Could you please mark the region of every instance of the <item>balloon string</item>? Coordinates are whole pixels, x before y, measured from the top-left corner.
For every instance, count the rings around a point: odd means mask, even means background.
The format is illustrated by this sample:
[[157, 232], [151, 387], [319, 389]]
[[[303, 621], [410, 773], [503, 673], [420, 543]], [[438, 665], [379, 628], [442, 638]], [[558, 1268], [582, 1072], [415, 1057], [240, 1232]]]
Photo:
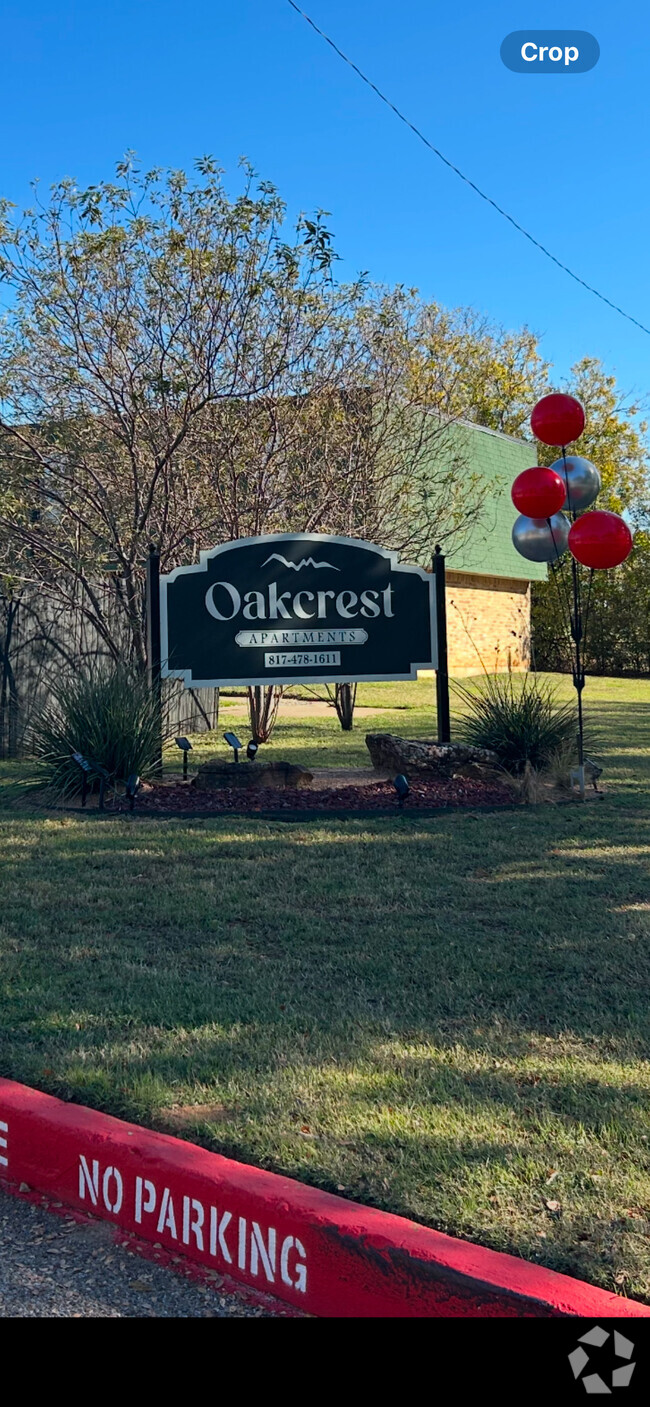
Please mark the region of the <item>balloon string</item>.
[[589, 620], [591, 600], [592, 598], [592, 589], [594, 578], [594, 569], [591, 567], [590, 572], [587, 596], [582, 637], [583, 660], [586, 650], [585, 644]]
[[[562, 557], [558, 547], [550, 516], [547, 521], [556, 555], [556, 560], [550, 562], [562, 616], [565, 635], [564, 644], [566, 648], [566, 661], [572, 668], [571, 600]], [[563, 468], [566, 491], [567, 506], [570, 513], [575, 518], [571, 508], [571, 497], [566, 458], [566, 446], [562, 445]]]
[[[561, 569], [563, 583], [564, 581], [562, 555], [560, 552], [553, 528], [551, 517], [547, 518], [547, 522], [555, 551], [557, 564]], [[567, 592], [567, 605], [569, 602], [568, 589], [565, 584], [565, 588]], [[552, 568], [555, 564], [551, 561]]]
[[[575, 609], [572, 611], [567, 587], [569, 614], [575, 632], [581, 627], [580, 578], [578, 572], [575, 591]], [[566, 487], [567, 510], [574, 524], [577, 518], [577, 511], [572, 505], [566, 453], [566, 446], [562, 445], [563, 468]]]
[[562, 446], [563, 469], [566, 487], [567, 509], [575, 522], [576, 513], [573, 507], [572, 508], [570, 485], [568, 474], [566, 451], [566, 446]]
[[562, 642], [565, 650], [565, 658], [567, 665], [572, 666], [572, 641], [570, 627], [570, 620], [571, 614], [568, 590], [563, 570], [559, 562], [551, 562], [551, 568], [561, 613], [563, 636]]
[[572, 664], [572, 645], [573, 635], [572, 631], [573, 619], [571, 599], [571, 594], [565, 570], [564, 560], [557, 550], [552, 527], [549, 519], [549, 525], [556, 550], [557, 555], [558, 577], [562, 584], [565, 597], [564, 605], [566, 613], [565, 618], [567, 630], [567, 636], [569, 652], [569, 658]]

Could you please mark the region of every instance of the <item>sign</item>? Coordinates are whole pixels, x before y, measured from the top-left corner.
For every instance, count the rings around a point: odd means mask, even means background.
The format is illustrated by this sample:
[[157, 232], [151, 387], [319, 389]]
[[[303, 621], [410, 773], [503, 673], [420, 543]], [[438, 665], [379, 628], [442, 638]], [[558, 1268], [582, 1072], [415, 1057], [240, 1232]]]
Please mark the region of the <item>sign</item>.
[[182, 678], [188, 687], [395, 680], [416, 678], [418, 669], [436, 668], [435, 592], [434, 577], [419, 567], [399, 564], [396, 554], [364, 541], [327, 535], [277, 534], [233, 541], [201, 554], [200, 564], [175, 569], [160, 580], [161, 644], [162, 676]]

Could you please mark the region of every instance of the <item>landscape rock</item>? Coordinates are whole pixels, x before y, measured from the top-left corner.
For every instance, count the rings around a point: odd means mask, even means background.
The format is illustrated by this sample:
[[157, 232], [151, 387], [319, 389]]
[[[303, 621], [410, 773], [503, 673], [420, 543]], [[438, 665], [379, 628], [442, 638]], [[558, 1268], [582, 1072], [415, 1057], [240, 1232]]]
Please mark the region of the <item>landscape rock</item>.
[[392, 778], [401, 773], [408, 777], [414, 774], [429, 774], [440, 778], [465, 777], [486, 778], [494, 774], [499, 765], [497, 755], [490, 750], [461, 743], [440, 743], [432, 739], [411, 740], [393, 735], [381, 733], [366, 734], [366, 742], [374, 768], [387, 774]]
[[236, 763], [228, 761], [211, 760], [201, 765], [192, 785], [200, 790], [217, 790], [222, 789], [255, 790], [266, 788], [303, 788], [309, 786], [313, 778], [312, 773], [301, 767], [285, 761], [243, 761]]

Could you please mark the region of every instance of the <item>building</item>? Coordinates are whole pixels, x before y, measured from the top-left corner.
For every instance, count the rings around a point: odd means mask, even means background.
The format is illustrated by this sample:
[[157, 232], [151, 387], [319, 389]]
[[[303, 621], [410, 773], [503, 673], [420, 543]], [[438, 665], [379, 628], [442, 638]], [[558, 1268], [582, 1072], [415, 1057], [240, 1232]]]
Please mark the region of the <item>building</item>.
[[536, 462], [536, 445], [464, 421], [457, 431], [468, 437], [467, 452], [472, 470], [479, 472], [490, 486], [482, 519], [457, 549], [450, 547], [447, 557], [447, 619], [450, 674], [460, 675], [499, 670], [527, 670], [531, 662], [531, 581], [546, 579], [547, 566], [529, 562], [519, 555], [512, 544], [511, 533], [517, 513], [511, 501], [511, 485], [516, 475]]

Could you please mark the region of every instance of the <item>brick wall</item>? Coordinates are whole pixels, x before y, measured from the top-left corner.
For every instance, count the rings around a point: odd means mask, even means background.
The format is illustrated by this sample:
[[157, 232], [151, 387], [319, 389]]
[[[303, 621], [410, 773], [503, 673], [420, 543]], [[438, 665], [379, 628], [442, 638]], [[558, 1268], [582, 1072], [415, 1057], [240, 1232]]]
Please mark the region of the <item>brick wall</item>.
[[509, 669], [524, 670], [530, 667], [530, 582], [516, 579], [478, 575], [447, 570], [447, 618], [449, 665], [450, 675], [481, 673], [481, 663], [489, 671]]

